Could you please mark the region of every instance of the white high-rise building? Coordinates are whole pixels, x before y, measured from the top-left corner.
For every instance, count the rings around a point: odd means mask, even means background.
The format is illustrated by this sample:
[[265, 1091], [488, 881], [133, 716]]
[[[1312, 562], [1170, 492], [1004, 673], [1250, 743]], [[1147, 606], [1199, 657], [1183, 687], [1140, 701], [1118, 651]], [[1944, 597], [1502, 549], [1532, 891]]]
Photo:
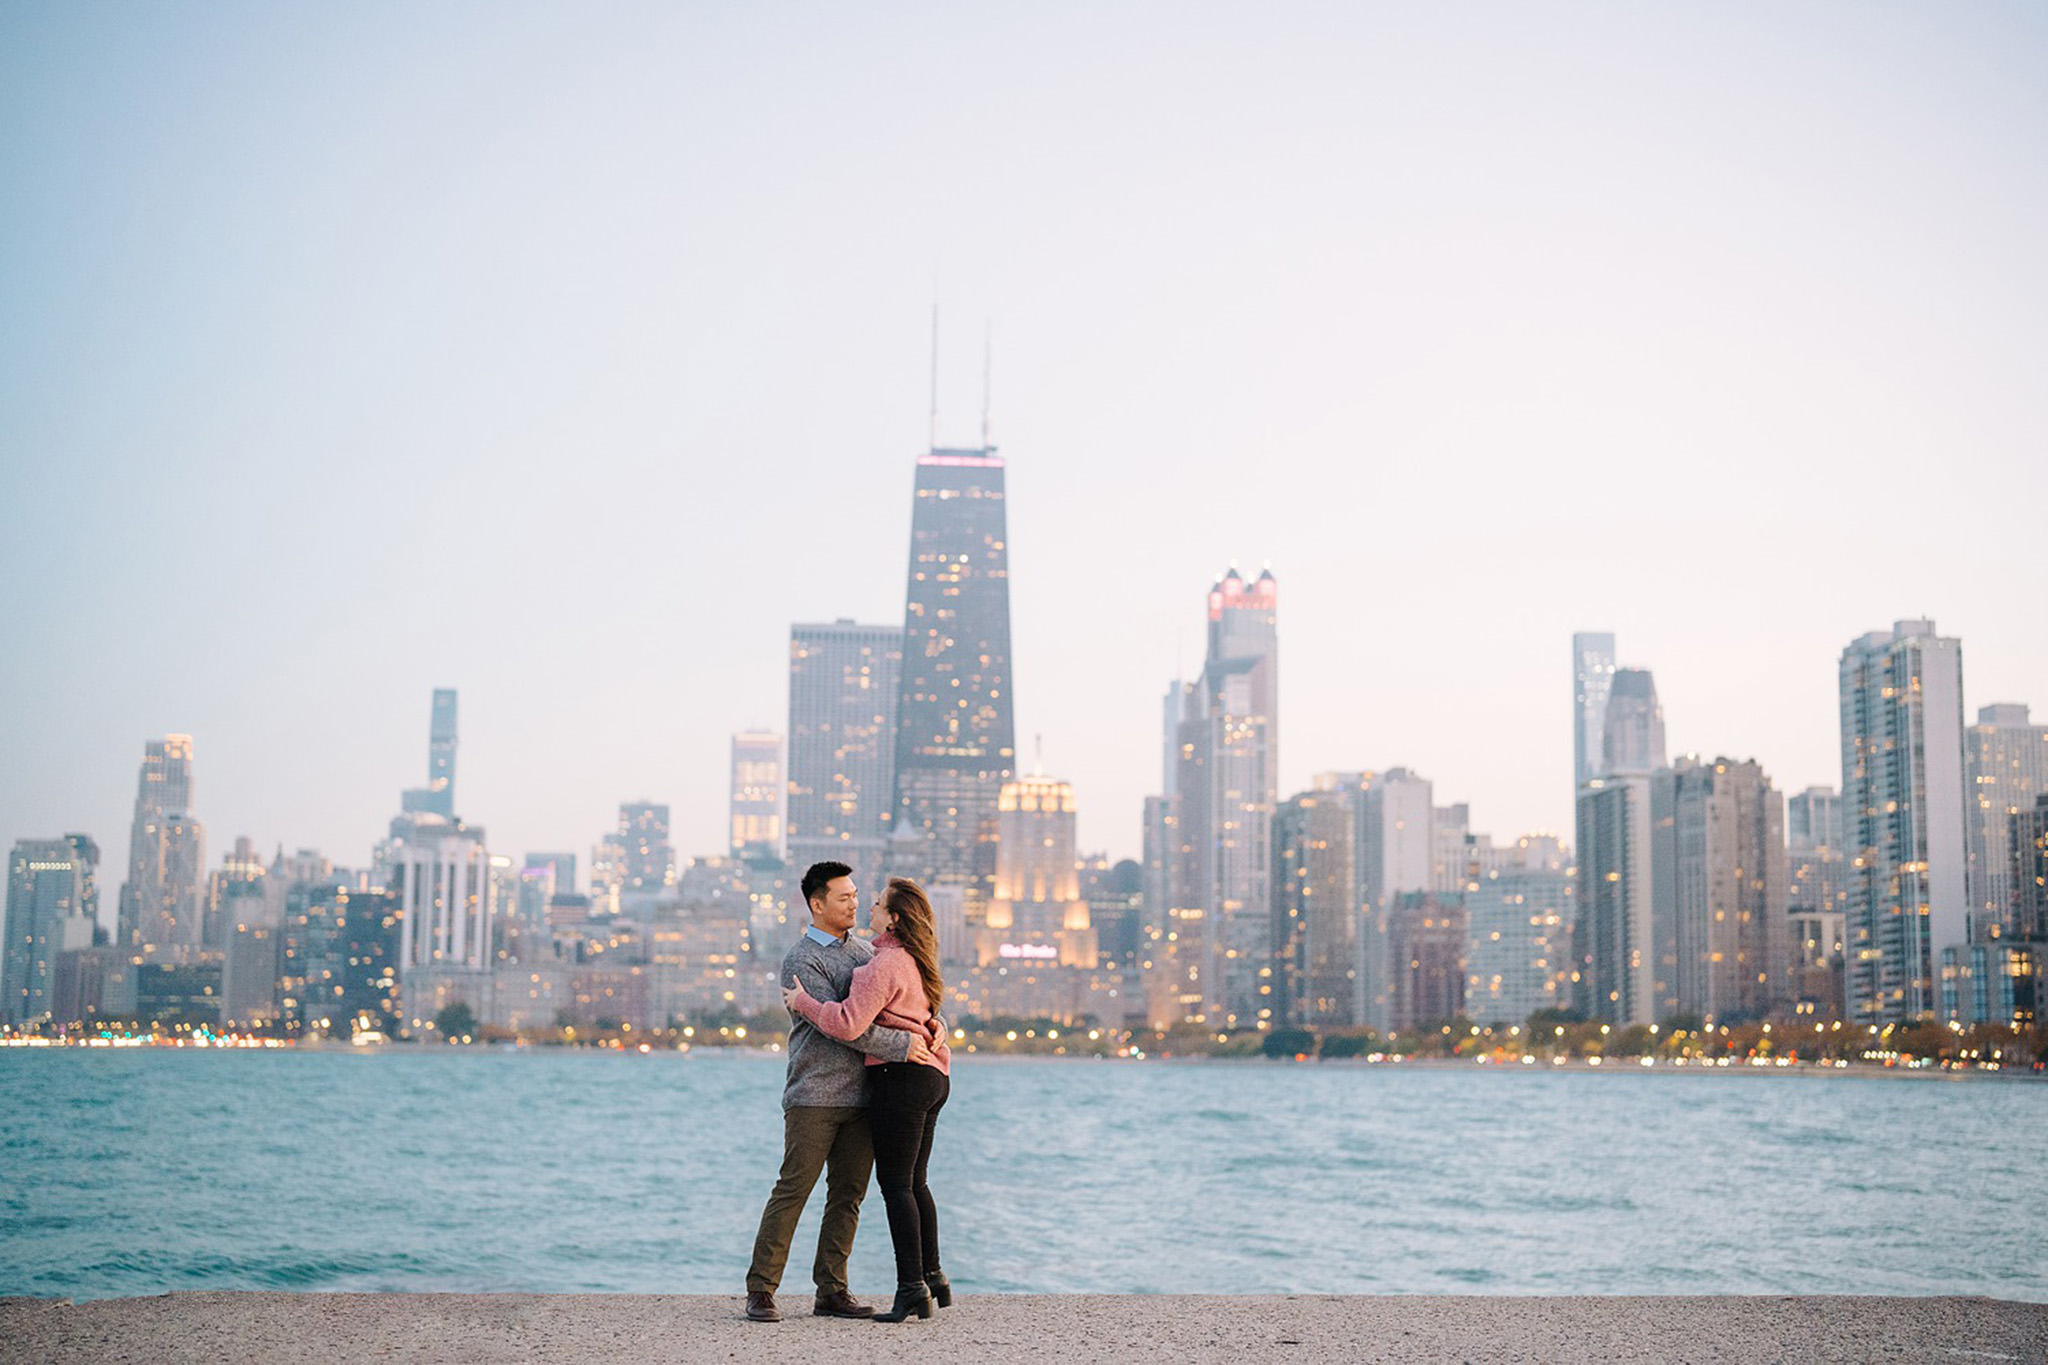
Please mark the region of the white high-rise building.
[[1435, 883], [1437, 854], [1434, 826], [1437, 814], [1430, 780], [1399, 766], [1382, 772], [1362, 789], [1361, 875], [1366, 904], [1382, 910], [1397, 893], [1430, 891]]
[[482, 831], [421, 812], [408, 822], [408, 829], [389, 843], [389, 864], [403, 917], [400, 958], [400, 973], [416, 969], [453, 969], [488, 970], [492, 961], [493, 902], [490, 893], [490, 862]]
[[1578, 633], [1573, 636], [1574, 677], [1574, 732], [1575, 788], [1603, 770], [1605, 758], [1605, 724], [1609, 697], [1616, 668], [1615, 638], [1612, 633]]
[[1868, 1025], [1906, 1022], [1934, 1014], [1939, 1006], [1937, 972], [1942, 948], [1966, 944], [1969, 925], [1969, 845], [1960, 640], [1939, 636], [1931, 620], [1903, 620], [1891, 630], [1869, 633], [1847, 645], [1840, 659], [1843, 848], [1851, 866], [1846, 935], [1846, 988], [1851, 1019]]

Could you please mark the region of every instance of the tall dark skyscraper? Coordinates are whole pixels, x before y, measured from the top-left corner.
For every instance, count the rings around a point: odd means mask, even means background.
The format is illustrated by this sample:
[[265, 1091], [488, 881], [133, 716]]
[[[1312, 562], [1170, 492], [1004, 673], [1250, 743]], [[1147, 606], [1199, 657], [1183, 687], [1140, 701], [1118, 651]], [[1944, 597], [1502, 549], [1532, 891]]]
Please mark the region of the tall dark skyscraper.
[[973, 906], [985, 905], [993, 889], [998, 797], [1016, 765], [1008, 587], [1005, 466], [993, 447], [934, 450], [919, 459], [916, 471], [903, 652], [896, 722], [893, 807], [895, 814], [889, 854], [891, 872], [918, 878], [930, 888], [957, 888]]
[[437, 689], [433, 692], [430, 731], [428, 784], [423, 788], [408, 790], [402, 796], [403, 811], [431, 813], [450, 820], [454, 819], [455, 801], [454, 789], [457, 740], [457, 692], [453, 689]]

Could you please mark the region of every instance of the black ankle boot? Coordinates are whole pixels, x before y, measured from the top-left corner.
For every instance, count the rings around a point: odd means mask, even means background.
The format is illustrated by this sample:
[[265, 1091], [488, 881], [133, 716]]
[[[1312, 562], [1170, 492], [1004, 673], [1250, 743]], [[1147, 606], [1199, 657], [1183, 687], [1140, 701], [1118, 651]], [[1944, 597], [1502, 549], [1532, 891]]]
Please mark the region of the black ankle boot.
[[942, 1270], [933, 1270], [925, 1274], [924, 1281], [935, 1305], [942, 1308], [952, 1306], [952, 1293], [949, 1280]]
[[881, 1323], [892, 1323], [901, 1322], [914, 1315], [922, 1319], [930, 1319], [933, 1314], [932, 1295], [925, 1282], [921, 1280], [899, 1285], [890, 1311], [876, 1314], [874, 1321]]

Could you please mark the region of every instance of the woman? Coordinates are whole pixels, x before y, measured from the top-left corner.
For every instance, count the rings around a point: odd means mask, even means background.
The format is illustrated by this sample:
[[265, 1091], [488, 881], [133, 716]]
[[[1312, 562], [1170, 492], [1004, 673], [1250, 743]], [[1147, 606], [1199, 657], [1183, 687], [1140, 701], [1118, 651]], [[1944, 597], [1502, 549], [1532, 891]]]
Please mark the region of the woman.
[[[949, 1094], [950, 1051], [942, 1036], [931, 1046], [932, 1062], [887, 1063], [868, 1056], [870, 1087], [869, 1115], [877, 1170], [888, 1216], [897, 1267], [898, 1286], [891, 1311], [875, 1315], [878, 1322], [902, 1322], [911, 1315], [930, 1319], [934, 1305], [951, 1305], [950, 1285], [940, 1266], [936, 1210], [926, 1179], [937, 1117]], [[818, 1002], [798, 984], [784, 988], [784, 1003], [830, 1037], [850, 1042], [878, 1021], [886, 1027], [925, 1033], [943, 1003], [933, 913], [927, 897], [913, 881], [893, 877], [872, 908], [870, 926], [876, 936], [874, 958], [854, 971], [847, 999], [839, 1003]]]

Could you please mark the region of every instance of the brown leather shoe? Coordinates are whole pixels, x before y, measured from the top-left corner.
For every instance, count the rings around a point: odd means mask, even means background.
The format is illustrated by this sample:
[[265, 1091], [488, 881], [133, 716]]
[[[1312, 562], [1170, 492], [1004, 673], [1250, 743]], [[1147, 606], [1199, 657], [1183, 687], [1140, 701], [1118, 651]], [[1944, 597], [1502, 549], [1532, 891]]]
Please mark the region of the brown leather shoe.
[[748, 1291], [745, 1313], [749, 1320], [764, 1322], [776, 1322], [782, 1320], [782, 1315], [776, 1303], [774, 1293], [767, 1291]]
[[814, 1301], [814, 1315], [847, 1318], [872, 1318], [876, 1311], [873, 1306], [861, 1303], [846, 1290], [842, 1289], [828, 1294], [820, 1293]]

